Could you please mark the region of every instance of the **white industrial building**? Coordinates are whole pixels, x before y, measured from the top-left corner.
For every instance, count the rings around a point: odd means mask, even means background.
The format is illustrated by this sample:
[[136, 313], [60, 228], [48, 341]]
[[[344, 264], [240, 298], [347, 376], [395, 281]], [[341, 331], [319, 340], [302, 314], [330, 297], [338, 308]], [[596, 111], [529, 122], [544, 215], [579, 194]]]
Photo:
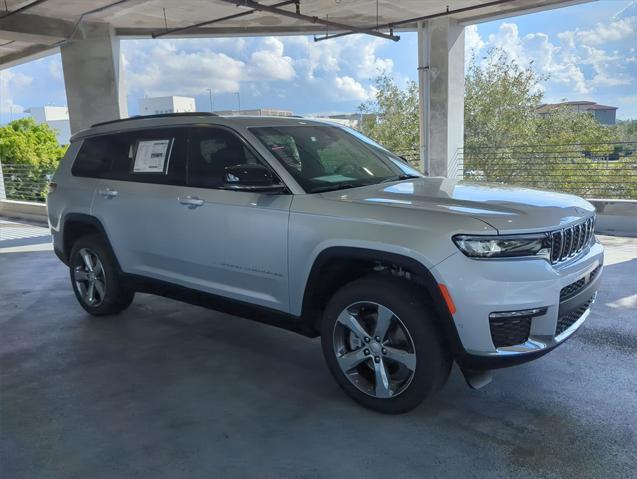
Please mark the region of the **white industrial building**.
[[143, 98], [139, 100], [139, 115], [151, 115], [171, 113], [196, 112], [196, 106], [194, 97], [175, 96], [167, 96], [161, 97]]
[[31, 115], [37, 124], [46, 123], [55, 133], [59, 144], [66, 145], [70, 143], [71, 129], [68, 108], [59, 106], [43, 106], [39, 107], [32, 107], [24, 111]]

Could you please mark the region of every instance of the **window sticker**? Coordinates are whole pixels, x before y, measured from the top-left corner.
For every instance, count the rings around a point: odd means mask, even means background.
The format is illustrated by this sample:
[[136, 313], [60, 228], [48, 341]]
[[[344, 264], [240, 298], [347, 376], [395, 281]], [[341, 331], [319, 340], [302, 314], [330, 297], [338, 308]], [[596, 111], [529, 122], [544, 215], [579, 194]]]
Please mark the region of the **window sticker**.
[[168, 162], [172, 146], [173, 139], [160, 139], [158, 140], [138, 141], [133, 168], [133, 173], [155, 173], [166, 174], [168, 169]]

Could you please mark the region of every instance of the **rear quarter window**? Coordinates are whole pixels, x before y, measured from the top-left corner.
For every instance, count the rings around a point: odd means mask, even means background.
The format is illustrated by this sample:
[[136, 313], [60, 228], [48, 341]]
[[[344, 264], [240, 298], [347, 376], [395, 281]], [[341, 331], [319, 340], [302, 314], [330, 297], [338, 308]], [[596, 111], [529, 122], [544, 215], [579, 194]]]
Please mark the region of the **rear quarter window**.
[[113, 135], [108, 135], [99, 137], [87, 138], [83, 140], [71, 170], [74, 176], [100, 178], [110, 169], [112, 157], [110, 154], [109, 147]]

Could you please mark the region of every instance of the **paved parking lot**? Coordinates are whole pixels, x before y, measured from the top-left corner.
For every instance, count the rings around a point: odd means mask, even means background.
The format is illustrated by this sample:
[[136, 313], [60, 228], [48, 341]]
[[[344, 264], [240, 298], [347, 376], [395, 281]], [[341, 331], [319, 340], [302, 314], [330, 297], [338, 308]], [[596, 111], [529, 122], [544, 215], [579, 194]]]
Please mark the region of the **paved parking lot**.
[[277, 329], [157, 297], [140, 294], [125, 314], [109, 319], [90, 318], [75, 301], [66, 270], [49, 249], [46, 236], [35, 231], [0, 238], [0, 478], [304, 478], [543, 477], [634, 477], [637, 455], [637, 239], [601, 237], [607, 248], [606, 270], [595, 311], [577, 335], [553, 353], [535, 362], [495, 373], [495, 381], [480, 391], [469, 390], [456, 369], [442, 393], [416, 410], [403, 416], [383, 416], [360, 408], [339, 391], [323, 363], [319, 342]]

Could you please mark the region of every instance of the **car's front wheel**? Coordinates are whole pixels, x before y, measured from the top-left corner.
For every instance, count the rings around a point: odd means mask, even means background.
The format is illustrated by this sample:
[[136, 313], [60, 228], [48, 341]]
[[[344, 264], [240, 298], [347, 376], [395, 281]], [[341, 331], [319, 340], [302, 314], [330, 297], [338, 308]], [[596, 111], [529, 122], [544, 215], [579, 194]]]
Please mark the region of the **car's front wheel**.
[[77, 300], [86, 311], [93, 315], [99, 316], [119, 313], [130, 305], [134, 298], [135, 292], [121, 283], [117, 269], [115, 259], [101, 237], [97, 235], [90, 235], [78, 239], [73, 246], [70, 257], [70, 278]]
[[432, 307], [424, 297], [425, 293], [407, 281], [392, 277], [372, 276], [352, 282], [342, 288], [331, 298], [324, 312], [321, 335], [323, 353], [330, 370], [341, 387], [352, 398], [364, 406], [383, 413], [402, 413], [414, 408], [446, 382], [451, 366], [451, 360], [434, 321]]

